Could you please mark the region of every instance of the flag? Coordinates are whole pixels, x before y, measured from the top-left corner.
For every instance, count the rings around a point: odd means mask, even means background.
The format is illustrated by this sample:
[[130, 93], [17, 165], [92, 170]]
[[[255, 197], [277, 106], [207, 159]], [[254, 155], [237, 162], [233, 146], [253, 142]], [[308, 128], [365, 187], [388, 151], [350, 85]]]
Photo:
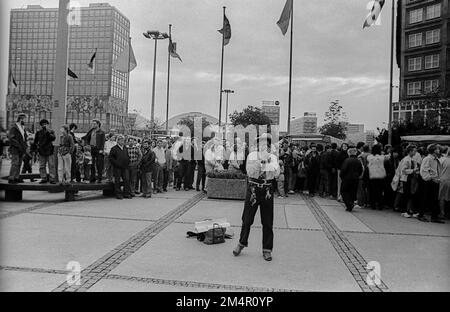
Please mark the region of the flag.
[[363, 30], [364, 28], [372, 26], [377, 20], [385, 3], [385, 0], [375, 0], [374, 4], [371, 10], [371, 11], [364, 22], [363, 26]]
[[88, 64], [88, 68], [91, 72], [93, 75], [95, 72], [95, 61], [97, 50], [96, 48], [91, 58], [89, 63]]
[[287, 0], [287, 1], [282, 12], [279, 20], [277, 23], [277, 24], [280, 28], [283, 35], [285, 35], [289, 27], [290, 19], [292, 14], [293, 0]]
[[225, 14], [224, 15], [224, 28], [220, 29], [222, 30], [217, 30], [222, 34], [223, 34], [224, 41], [224, 45], [227, 45], [229, 42], [231, 38], [231, 26], [229, 21]]
[[78, 79], [78, 77], [69, 67], [68, 70], [68, 76], [69, 76], [75, 79]]
[[124, 49], [112, 65], [113, 69], [122, 73], [128, 73], [135, 69], [137, 66], [137, 62], [130, 42], [128, 46]]
[[17, 88], [18, 85], [17, 84], [13, 74], [12, 71], [10, 71], [9, 76], [9, 87], [12, 88]]
[[169, 38], [169, 52], [171, 57], [176, 58], [178, 58], [182, 63], [182, 60], [178, 53], [176, 51], [177, 44], [173, 42], [171, 38]]

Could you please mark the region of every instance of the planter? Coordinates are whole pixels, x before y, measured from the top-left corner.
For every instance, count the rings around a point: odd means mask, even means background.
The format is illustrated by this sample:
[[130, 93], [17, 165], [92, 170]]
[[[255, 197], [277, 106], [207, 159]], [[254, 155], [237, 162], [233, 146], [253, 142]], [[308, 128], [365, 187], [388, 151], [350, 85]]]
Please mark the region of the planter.
[[245, 200], [247, 185], [247, 181], [244, 179], [234, 179], [212, 178], [208, 178], [207, 188], [207, 192], [208, 198], [219, 199]]

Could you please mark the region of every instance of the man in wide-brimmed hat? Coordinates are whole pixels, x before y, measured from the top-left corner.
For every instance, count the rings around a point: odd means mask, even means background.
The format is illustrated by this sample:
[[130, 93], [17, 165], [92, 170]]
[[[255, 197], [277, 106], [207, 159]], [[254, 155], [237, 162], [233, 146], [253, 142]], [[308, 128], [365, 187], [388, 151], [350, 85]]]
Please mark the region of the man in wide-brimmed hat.
[[248, 184], [247, 191], [242, 218], [242, 226], [239, 243], [233, 251], [234, 256], [238, 256], [241, 252], [243, 248], [248, 246], [248, 239], [255, 215], [259, 206], [263, 231], [262, 245], [263, 251], [263, 256], [266, 261], [272, 261], [273, 237], [273, 224], [274, 206], [273, 191], [274, 180], [279, 176], [280, 172], [278, 157], [271, 152], [271, 136], [265, 133], [257, 139], [258, 148], [249, 154], [246, 163], [246, 169], [248, 176]]
[[9, 151], [11, 155], [11, 163], [10, 172], [8, 180], [9, 183], [14, 184], [22, 182], [20, 178], [20, 170], [23, 158], [27, 148], [27, 135], [24, 127], [25, 123], [26, 115], [22, 113], [20, 113], [17, 118], [17, 122], [12, 126], [8, 133], [8, 137], [10, 144]]

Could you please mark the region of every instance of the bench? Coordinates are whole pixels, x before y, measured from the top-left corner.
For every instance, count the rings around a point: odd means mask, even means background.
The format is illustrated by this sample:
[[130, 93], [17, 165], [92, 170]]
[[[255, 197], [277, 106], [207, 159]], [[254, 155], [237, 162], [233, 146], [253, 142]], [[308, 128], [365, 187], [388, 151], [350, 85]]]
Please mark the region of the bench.
[[[0, 190], [5, 190], [5, 200], [17, 202], [22, 200], [23, 196], [23, 191], [47, 191], [53, 193], [65, 192], [65, 201], [75, 201], [75, 194], [79, 191], [89, 191], [102, 190], [104, 196], [114, 196], [114, 184], [109, 182], [95, 183], [91, 183], [87, 184], [83, 183], [73, 183], [65, 185], [55, 184], [40, 184], [37, 182], [26, 182], [15, 184], [9, 184], [6, 177], [0, 180]], [[27, 174], [19, 176], [25, 181], [34, 178], [38, 179], [40, 175]]]

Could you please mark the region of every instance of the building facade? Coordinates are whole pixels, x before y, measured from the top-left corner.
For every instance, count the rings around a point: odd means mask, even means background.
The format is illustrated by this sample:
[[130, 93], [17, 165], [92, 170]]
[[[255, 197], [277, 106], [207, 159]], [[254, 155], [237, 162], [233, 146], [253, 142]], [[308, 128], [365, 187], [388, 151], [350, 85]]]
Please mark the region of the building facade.
[[291, 122], [291, 135], [312, 134], [316, 134], [317, 132], [317, 124], [318, 120], [317, 115], [316, 113], [306, 112], [303, 117], [295, 119]]
[[273, 125], [280, 125], [280, 109], [279, 102], [277, 101], [263, 101], [262, 106], [262, 112], [271, 120]]
[[[104, 129], [123, 131], [128, 109], [128, 74], [121, 73], [112, 69], [113, 62], [128, 45], [130, 34], [130, 22], [118, 9], [106, 3], [99, 3], [80, 8], [80, 25], [72, 25], [69, 29], [69, 69], [78, 76], [78, 80], [68, 76], [67, 95], [67, 123], [77, 123], [80, 133], [88, 130], [94, 118], [100, 120]], [[17, 114], [23, 112], [28, 115], [27, 126], [32, 129], [38, 125], [40, 119], [45, 118], [52, 122], [52, 111], [58, 13], [58, 9], [42, 7], [38, 5], [30, 5], [25, 8], [11, 10], [10, 21], [9, 70], [17, 85], [9, 84], [6, 105], [8, 126], [14, 122]], [[95, 52], [94, 70], [90, 71], [87, 65]]]
[[[449, 35], [450, 29], [450, 15], [449, 0], [402, 0], [399, 6], [398, 18], [399, 18], [398, 42], [400, 46], [399, 52], [400, 82], [399, 102], [393, 104], [393, 114], [392, 118], [394, 122], [411, 120], [416, 117], [425, 118], [428, 112], [438, 109], [448, 109], [448, 99], [450, 95], [450, 39]], [[436, 98], [441, 100], [431, 102], [429, 98]]]

